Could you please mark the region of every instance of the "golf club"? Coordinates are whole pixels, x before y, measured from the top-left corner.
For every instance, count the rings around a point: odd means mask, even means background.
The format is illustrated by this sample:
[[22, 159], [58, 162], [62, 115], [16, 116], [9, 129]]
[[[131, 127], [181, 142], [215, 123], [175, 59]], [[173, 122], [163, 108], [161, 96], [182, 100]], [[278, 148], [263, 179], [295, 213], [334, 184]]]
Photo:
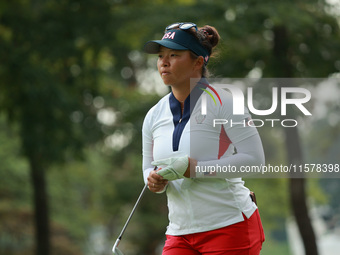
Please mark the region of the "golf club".
[[132, 217], [141, 199], [144, 194], [147, 187], [147, 185], [146, 183], [138, 198], [127, 220], [121, 232], [114, 245], [112, 249], [113, 254], [118, 255], [124, 255], [124, 254], [120, 249], [119, 251], [118, 246], [126, 229], [128, 224]]

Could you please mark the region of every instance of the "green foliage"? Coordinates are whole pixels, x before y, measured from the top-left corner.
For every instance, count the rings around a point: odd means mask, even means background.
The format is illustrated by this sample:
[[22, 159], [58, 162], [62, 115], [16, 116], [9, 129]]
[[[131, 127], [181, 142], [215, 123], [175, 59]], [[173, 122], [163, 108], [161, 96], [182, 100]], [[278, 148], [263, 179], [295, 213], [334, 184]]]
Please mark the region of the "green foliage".
[[290, 255], [291, 253], [288, 245], [289, 244], [276, 241], [269, 238], [266, 238], [266, 240], [263, 247], [261, 251], [261, 255], [269, 255], [273, 254], [278, 255]]
[[[6, 2], [5, 7], [8, 11], [1, 14], [2, 26], [6, 31], [10, 31], [11, 36], [6, 36], [1, 46], [1, 53], [2, 59], [0, 71], [2, 96], [0, 103], [2, 112], [4, 110], [10, 120], [18, 123], [21, 134], [24, 155], [39, 154], [41, 159], [46, 164], [62, 160], [68, 151], [74, 149], [78, 152], [85, 140], [84, 135], [91, 141], [98, 138], [95, 129], [95, 114], [89, 105], [83, 105], [85, 90], [96, 95], [98, 75], [102, 72], [97, 65], [100, 50], [104, 45], [103, 36], [96, 30], [96, 26], [106, 25], [104, 11], [100, 17], [92, 17], [91, 10], [96, 9], [100, 11], [107, 9], [106, 5], [95, 1], [88, 1], [83, 6], [75, 2], [65, 1], [61, 3], [54, 1], [40, 2], [35, 4], [31, 1], [19, 2]], [[87, 125], [78, 125], [72, 122], [70, 117], [76, 111], [81, 112]], [[91, 19], [91, 24], [87, 23]]]

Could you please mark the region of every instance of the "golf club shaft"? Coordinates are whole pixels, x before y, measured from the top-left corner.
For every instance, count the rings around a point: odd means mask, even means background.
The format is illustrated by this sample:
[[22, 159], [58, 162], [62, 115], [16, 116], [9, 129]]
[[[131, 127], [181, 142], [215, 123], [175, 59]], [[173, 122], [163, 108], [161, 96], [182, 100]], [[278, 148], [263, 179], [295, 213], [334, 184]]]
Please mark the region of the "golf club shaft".
[[138, 198], [128, 218], [118, 238], [120, 241], [125, 231], [127, 226], [133, 215], [141, 199], [144, 194], [147, 187], [147, 185], [146, 183]]

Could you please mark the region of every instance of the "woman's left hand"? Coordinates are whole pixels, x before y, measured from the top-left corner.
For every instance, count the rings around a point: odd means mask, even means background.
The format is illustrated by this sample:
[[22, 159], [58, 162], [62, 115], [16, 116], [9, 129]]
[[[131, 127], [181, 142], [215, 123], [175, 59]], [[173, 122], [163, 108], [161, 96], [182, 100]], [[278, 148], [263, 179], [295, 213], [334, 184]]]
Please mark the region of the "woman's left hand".
[[162, 176], [166, 179], [170, 181], [183, 178], [188, 168], [189, 162], [189, 158], [186, 156], [182, 157], [177, 157], [169, 158], [158, 160], [151, 162], [152, 165], [159, 167], [159, 169], [158, 174]]
[[186, 177], [186, 178], [195, 177], [195, 168], [197, 164], [196, 160], [186, 156], [185, 157], [169, 158], [161, 160], [153, 161], [151, 164], [161, 168], [156, 173], [162, 176], [166, 179], [170, 181], [183, 178]]

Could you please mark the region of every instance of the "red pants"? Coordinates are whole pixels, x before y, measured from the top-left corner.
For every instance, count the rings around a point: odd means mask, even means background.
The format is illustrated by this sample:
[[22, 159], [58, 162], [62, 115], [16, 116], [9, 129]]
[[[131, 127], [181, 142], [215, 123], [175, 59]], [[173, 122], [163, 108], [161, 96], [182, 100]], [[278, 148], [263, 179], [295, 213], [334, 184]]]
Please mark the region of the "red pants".
[[197, 233], [180, 236], [173, 236], [167, 235], [167, 239], [164, 246], [162, 255], [259, 255], [265, 238], [258, 210], [256, 210], [252, 216], [248, 219], [244, 216], [244, 221], [229, 226], [214, 230], [200, 233]]

